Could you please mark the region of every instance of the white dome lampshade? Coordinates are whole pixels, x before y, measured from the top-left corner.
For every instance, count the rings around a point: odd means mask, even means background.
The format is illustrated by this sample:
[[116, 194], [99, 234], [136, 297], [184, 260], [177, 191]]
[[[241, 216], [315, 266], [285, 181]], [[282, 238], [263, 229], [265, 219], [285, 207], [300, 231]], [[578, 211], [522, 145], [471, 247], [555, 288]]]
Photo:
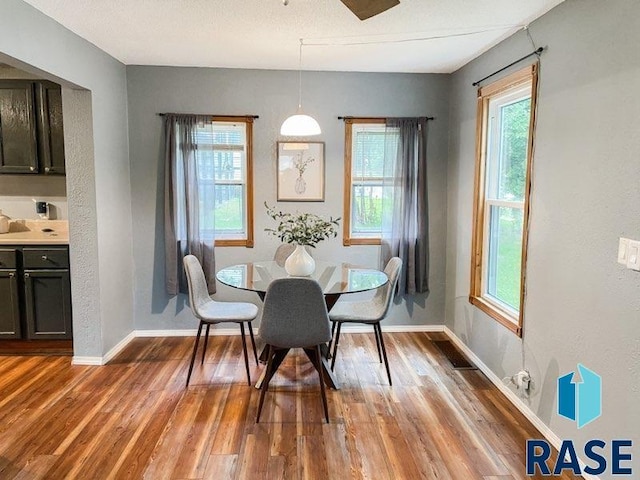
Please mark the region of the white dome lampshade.
[[287, 118], [283, 123], [280, 130], [280, 134], [284, 136], [312, 136], [321, 134], [321, 129], [317, 121], [310, 116], [309, 116], [299, 112]]

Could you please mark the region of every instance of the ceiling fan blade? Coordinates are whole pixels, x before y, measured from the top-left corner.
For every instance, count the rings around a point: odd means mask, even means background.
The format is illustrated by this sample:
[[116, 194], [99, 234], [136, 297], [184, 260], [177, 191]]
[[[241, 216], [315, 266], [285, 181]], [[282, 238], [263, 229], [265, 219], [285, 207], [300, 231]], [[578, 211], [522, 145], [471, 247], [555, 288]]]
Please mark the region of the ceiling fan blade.
[[365, 20], [381, 13], [399, 4], [400, 0], [341, 0], [343, 4], [357, 16], [361, 20]]

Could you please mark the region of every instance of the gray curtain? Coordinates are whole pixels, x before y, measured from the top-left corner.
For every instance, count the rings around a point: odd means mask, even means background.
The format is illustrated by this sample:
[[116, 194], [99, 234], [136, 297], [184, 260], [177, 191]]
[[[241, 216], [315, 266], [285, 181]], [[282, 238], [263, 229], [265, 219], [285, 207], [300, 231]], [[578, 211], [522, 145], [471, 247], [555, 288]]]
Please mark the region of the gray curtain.
[[169, 114], [164, 116], [165, 156], [165, 204], [164, 214], [165, 236], [165, 276], [167, 294], [187, 293], [187, 284], [182, 261], [185, 255], [190, 254], [196, 256], [202, 265], [210, 293], [216, 293], [215, 271], [214, 239], [202, 237], [200, 226], [200, 204], [199, 199], [203, 193], [198, 190], [204, 187], [198, 185], [198, 152], [196, 136], [196, 126], [211, 124], [210, 117], [193, 115], [179, 115]]
[[386, 121], [384, 173], [382, 203], [383, 226], [382, 231], [381, 266], [385, 265], [391, 257], [398, 256], [403, 260], [403, 267], [398, 283], [398, 293], [403, 294], [425, 293], [429, 291], [428, 281], [429, 259], [427, 181], [427, 120], [423, 118], [399, 118]]

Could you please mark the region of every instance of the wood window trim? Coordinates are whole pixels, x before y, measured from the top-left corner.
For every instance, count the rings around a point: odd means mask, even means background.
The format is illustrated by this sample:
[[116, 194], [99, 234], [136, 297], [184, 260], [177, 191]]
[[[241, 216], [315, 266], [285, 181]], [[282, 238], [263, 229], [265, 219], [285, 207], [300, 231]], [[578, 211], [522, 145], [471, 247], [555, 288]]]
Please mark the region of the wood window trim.
[[212, 116], [211, 120], [215, 122], [237, 122], [245, 124], [246, 147], [246, 207], [246, 238], [242, 239], [219, 239], [215, 240], [215, 246], [226, 247], [239, 247], [254, 248], [254, 209], [253, 180], [253, 129], [254, 117], [248, 116]]
[[[476, 134], [476, 159], [474, 185], [470, 291], [469, 302], [521, 338], [523, 333], [524, 303], [526, 288], [526, 270], [530, 206], [531, 181], [534, 152], [537, 103], [538, 63], [536, 62], [478, 90]], [[482, 293], [482, 270], [484, 239], [484, 212], [486, 157], [486, 135], [488, 103], [490, 98], [516, 86], [531, 81], [531, 109], [527, 155], [523, 218], [523, 230], [521, 264], [520, 308], [517, 316], [487, 299]]]
[[345, 128], [344, 173], [344, 182], [343, 197], [344, 201], [343, 208], [343, 246], [360, 245], [381, 245], [381, 238], [375, 238], [351, 237], [351, 199], [352, 149], [353, 135], [352, 128], [354, 123], [359, 124], [386, 124], [386, 118], [354, 117], [344, 118]]

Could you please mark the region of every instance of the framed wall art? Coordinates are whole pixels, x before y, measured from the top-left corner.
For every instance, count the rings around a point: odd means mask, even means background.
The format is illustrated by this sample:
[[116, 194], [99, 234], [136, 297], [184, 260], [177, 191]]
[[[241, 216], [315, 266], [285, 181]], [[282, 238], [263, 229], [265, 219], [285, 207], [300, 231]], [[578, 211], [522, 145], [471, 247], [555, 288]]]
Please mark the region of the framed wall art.
[[325, 182], [324, 177], [325, 170], [324, 159], [324, 142], [277, 142], [277, 201], [324, 201]]

